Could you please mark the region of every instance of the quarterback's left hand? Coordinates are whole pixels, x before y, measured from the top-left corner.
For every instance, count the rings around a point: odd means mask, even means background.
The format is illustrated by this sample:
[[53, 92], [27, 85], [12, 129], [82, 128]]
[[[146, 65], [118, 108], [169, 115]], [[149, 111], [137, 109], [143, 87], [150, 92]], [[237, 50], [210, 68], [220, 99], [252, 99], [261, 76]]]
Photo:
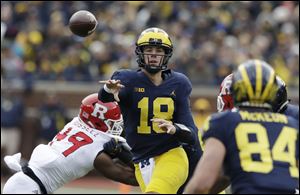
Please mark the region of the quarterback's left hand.
[[172, 135], [176, 133], [176, 128], [171, 121], [166, 121], [168, 120], [155, 118], [150, 120], [153, 121], [151, 122], [158, 123], [158, 127], [162, 129], [162, 130], [167, 132], [168, 134], [172, 134]]

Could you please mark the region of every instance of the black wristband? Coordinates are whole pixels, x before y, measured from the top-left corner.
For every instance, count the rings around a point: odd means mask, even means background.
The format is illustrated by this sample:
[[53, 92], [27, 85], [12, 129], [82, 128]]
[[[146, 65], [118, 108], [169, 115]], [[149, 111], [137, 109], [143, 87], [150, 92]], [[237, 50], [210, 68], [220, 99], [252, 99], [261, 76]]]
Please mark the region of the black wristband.
[[185, 126], [184, 125], [184, 129], [180, 128], [180, 126], [178, 124], [174, 123], [174, 125], [176, 129], [174, 136], [176, 136], [179, 141], [185, 143], [190, 144], [194, 144], [195, 142], [195, 138], [192, 132]]

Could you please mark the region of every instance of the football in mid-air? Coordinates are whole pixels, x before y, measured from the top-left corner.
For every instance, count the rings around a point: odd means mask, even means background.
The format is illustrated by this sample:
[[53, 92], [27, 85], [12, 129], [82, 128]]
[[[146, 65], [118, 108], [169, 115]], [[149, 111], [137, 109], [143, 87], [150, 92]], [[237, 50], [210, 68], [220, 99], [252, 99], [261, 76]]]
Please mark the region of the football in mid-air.
[[71, 17], [69, 21], [69, 27], [72, 32], [77, 35], [83, 37], [85, 37], [91, 34], [95, 31], [96, 28], [98, 23], [97, 20], [94, 15], [90, 12], [85, 10], [81, 10], [76, 12], [71, 16]]

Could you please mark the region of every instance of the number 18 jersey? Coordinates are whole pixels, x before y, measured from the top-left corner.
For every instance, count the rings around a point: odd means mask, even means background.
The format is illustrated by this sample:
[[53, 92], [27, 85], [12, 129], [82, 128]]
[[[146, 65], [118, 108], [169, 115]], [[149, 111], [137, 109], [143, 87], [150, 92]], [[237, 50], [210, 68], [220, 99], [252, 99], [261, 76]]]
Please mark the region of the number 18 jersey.
[[192, 90], [192, 86], [188, 78], [184, 75], [175, 71], [167, 70], [162, 73], [163, 81], [160, 85], [156, 86], [141, 70], [136, 71], [130, 70], [118, 70], [112, 75], [112, 79], [121, 80], [121, 83], [125, 86], [119, 93], [120, 102], [119, 102], [124, 119], [125, 133], [127, 142], [131, 146], [133, 155], [133, 161], [137, 163], [141, 161], [164, 153], [171, 149], [177, 147], [181, 144], [175, 136], [168, 134], [159, 128], [157, 123], [152, 123], [151, 119], [155, 118], [159, 118], [185, 125], [187, 127], [196, 135], [198, 134], [198, 130], [194, 123], [191, 112], [189, 99]]
[[297, 160], [299, 160], [299, 136], [298, 132], [299, 124], [294, 118], [277, 113], [266, 112], [248, 111], [247, 110], [234, 112], [229, 111], [222, 113], [214, 114], [209, 118], [205, 128], [206, 132], [202, 138], [206, 139], [212, 136], [222, 142], [226, 149], [226, 155], [224, 161], [225, 174], [231, 177], [231, 181], [232, 193], [246, 193], [250, 194], [261, 193], [294, 193], [298, 185], [299, 171], [297, 167]]
[[99, 152], [103, 151], [103, 145], [112, 138], [108, 135], [98, 130], [89, 127], [85, 124], [77, 117], [76, 117], [61, 130], [48, 145], [39, 145], [34, 149], [29, 162], [29, 166], [46, 187], [48, 193], [54, 191], [65, 184], [73, 180], [81, 177], [85, 175], [94, 168], [93, 163]]

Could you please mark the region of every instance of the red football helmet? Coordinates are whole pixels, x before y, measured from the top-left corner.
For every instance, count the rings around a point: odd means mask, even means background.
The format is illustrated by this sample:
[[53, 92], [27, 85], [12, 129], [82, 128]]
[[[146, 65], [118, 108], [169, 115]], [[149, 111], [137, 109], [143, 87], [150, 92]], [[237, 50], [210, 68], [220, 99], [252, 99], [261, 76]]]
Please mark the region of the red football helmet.
[[123, 128], [123, 119], [122, 117], [120, 108], [117, 102], [112, 102], [104, 103], [98, 99], [98, 95], [99, 94], [95, 93], [86, 97], [82, 100], [82, 104], [81, 104], [79, 116], [81, 120], [91, 127], [99, 130], [106, 133], [119, 136], [122, 132]]
[[217, 108], [218, 112], [222, 112], [228, 109], [232, 109], [234, 106], [232, 94], [230, 90], [230, 88], [232, 84], [232, 74], [231, 74], [226, 77], [225, 78], [222, 82], [220, 87], [220, 91], [218, 96], [217, 99]]

